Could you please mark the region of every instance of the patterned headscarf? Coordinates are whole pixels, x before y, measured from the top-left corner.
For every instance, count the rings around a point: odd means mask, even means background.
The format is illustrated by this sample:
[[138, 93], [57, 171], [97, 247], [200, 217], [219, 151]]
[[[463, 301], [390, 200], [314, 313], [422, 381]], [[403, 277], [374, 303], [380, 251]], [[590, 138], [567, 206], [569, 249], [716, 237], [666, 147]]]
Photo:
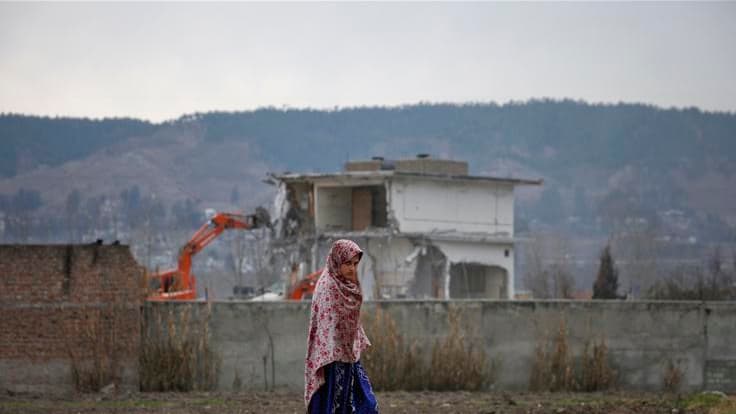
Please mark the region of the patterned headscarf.
[[357, 244], [349, 240], [338, 240], [333, 244], [327, 259], [325, 268], [317, 283], [312, 300], [306, 359], [305, 360], [305, 404], [308, 405], [312, 396], [324, 382], [323, 367], [334, 361], [353, 363], [359, 361], [361, 353], [370, 345], [360, 322], [360, 308], [363, 301], [359, 283], [348, 280], [340, 272], [340, 265], [349, 261], [357, 256], [361, 259], [363, 252]]
[[351, 298], [350, 302], [357, 302], [358, 308], [362, 300], [362, 294], [359, 281], [354, 281], [348, 280], [345, 276], [341, 274], [340, 269], [341, 265], [348, 262], [357, 256], [359, 260], [362, 258], [363, 252], [357, 244], [350, 240], [342, 239], [334, 242], [332, 246], [331, 250], [326, 259], [326, 270], [329, 275], [334, 278], [340, 283], [338, 285], [342, 294]]

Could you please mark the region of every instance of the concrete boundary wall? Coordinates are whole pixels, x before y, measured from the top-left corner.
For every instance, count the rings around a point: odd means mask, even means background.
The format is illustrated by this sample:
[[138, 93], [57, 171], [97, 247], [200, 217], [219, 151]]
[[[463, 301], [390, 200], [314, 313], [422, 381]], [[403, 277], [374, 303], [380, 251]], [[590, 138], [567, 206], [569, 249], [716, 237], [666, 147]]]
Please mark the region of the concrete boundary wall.
[[[558, 331], [561, 319], [565, 321], [571, 354], [579, 357], [587, 340], [604, 338], [609, 349], [610, 363], [616, 371], [618, 387], [624, 389], [658, 391], [663, 389], [664, 376], [669, 362], [674, 363], [683, 374], [680, 390], [697, 391], [707, 389], [736, 392], [736, 303], [659, 301], [653, 302], [629, 301], [438, 301], [405, 301], [369, 302], [364, 304], [363, 315], [370, 317], [379, 308], [391, 315], [404, 337], [429, 350], [434, 342], [448, 333], [448, 313], [452, 308], [461, 315], [461, 322], [470, 336], [485, 349], [487, 355], [501, 363], [494, 389], [527, 390], [537, 343]], [[238, 383], [241, 389], [262, 390], [268, 387], [301, 390], [303, 386], [303, 367], [310, 302], [224, 302], [190, 303], [148, 303], [144, 305], [143, 321], [144, 327], [161, 312], [207, 315], [207, 321], [190, 318], [190, 324], [207, 324], [209, 344], [219, 359], [218, 390], [230, 390]]]

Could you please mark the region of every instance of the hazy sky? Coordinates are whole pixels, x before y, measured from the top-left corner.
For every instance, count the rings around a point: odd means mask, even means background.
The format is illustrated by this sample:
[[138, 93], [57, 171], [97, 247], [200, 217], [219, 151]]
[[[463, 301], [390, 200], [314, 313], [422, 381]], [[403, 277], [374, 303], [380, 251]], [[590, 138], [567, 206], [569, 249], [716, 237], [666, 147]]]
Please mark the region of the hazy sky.
[[159, 121], [198, 111], [254, 109], [261, 106], [326, 108], [363, 105], [395, 105], [420, 102], [503, 102], [540, 97], [583, 99], [594, 102], [642, 102], [665, 106], [695, 106], [708, 110], [736, 111], [736, 3], [215, 3], [0, 3], [0, 112], [98, 117], [131, 116]]

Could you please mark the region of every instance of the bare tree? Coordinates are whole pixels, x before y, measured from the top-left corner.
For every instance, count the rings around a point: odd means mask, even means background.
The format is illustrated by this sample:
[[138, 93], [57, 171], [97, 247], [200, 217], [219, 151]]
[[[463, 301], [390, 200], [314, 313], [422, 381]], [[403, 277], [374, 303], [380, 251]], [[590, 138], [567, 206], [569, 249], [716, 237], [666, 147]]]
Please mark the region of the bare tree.
[[566, 258], [561, 261], [562, 262], [554, 263], [550, 266], [550, 273], [553, 284], [552, 292], [554, 292], [554, 297], [559, 298], [570, 299], [574, 297], [575, 287], [574, 280], [570, 269], [569, 262]]
[[152, 265], [152, 260], [155, 250], [160, 249], [161, 229], [164, 224], [165, 216], [165, 210], [161, 201], [157, 199], [154, 193], [149, 196], [142, 199], [141, 205], [137, 212], [137, 220], [134, 221], [134, 226], [131, 231], [135, 239], [131, 243], [137, 245], [138, 249], [142, 255], [143, 262], [146, 268], [150, 269]]
[[574, 280], [571, 269], [571, 257], [569, 240], [557, 234], [545, 234], [539, 233], [532, 236], [530, 242], [525, 245], [525, 270], [523, 278], [526, 286], [532, 293], [535, 298], [572, 298], [574, 293]]
[[66, 225], [68, 232], [68, 241], [71, 243], [77, 243], [81, 241], [80, 221], [79, 217], [82, 213], [80, 208], [81, 206], [81, 194], [78, 189], [74, 189], [67, 196], [65, 204]]
[[264, 288], [275, 282], [276, 278], [270, 264], [270, 232], [268, 228], [259, 228], [250, 230], [233, 232], [230, 236], [230, 254], [231, 260], [230, 267], [232, 271], [232, 278], [235, 284], [241, 286], [246, 285], [248, 279], [254, 283], [256, 288]]
[[546, 298], [550, 297], [550, 290], [548, 276], [545, 272], [543, 247], [539, 236], [535, 234], [525, 246], [524, 254], [525, 270], [523, 278], [525, 285], [532, 293], [533, 297], [538, 298]]
[[707, 258], [703, 260], [701, 264], [689, 265], [682, 265], [672, 270], [663, 278], [659, 280], [648, 289], [647, 298], [657, 299], [680, 300], [736, 300], [736, 288], [734, 274], [723, 268], [720, 247], [718, 246], [711, 250]]
[[639, 230], [619, 231], [611, 237], [611, 249], [616, 255], [617, 263], [619, 267], [620, 286], [629, 294], [639, 295], [649, 289], [657, 280], [659, 267], [657, 259], [659, 247], [656, 230], [649, 228], [637, 229]]

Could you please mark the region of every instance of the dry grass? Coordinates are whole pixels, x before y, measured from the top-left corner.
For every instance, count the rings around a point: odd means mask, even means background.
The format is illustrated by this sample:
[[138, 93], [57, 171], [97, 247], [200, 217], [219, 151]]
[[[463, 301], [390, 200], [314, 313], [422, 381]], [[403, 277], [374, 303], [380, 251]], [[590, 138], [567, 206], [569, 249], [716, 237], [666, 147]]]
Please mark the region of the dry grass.
[[[71, 367], [72, 383], [78, 392], [96, 392], [111, 384], [119, 386], [123, 378], [123, 365], [120, 359], [128, 359], [135, 350], [136, 340], [130, 338], [131, 321], [137, 317], [139, 302], [145, 298], [145, 289], [117, 294], [112, 300], [99, 305], [88, 303], [62, 322], [64, 341], [63, 345], [69, 358]], [[64, 283], [67, 295], [70, 289], [68, 279], [71, 275], [72, 257], [72, 246], [69, 246], [64, 267], [66, 275]], [[97, 259], [97, 250], [94, 250], [93, 265]], [[137, 280], [141, 283], [145, 280], [144, 273]], [[105, 278], [104, 272], [100, 277]]]
[[736, 398], [717, 392], [703, 392], [698, 394], [694, 394], [680, 400], [680, 405], [684, 412], [702, 412], [710, 414], [732, 414], [736, 413]]
[[539, 391], [548, 389], [550, 382], [550, 365], [548, 362], [546, 347], [546, 342], [538, 341], [535, 347], [535, 354], [531, 370], [529, 388], [532, 391]]
[[731, 397], [727, 399], [719, 402], [713, 407], [709, 408], [709, 414], [736, 414], [736, 398]]
[[549, 391], [553, 392], [564, 391], [584, 391], [589, 392], [607, 390], [614, 384], [616, 374], [609, 364], [608, 348], [605, 339], [601, 338], [598, 342], [590, 339], [586, 341], [580, 361], [580, 369], [576, 372], [573, 362], [574, 358], [570, 351], [568, 340], [568, 334], [565, 319], [562, 318], [555, 336], [545, 335], [537, 343], [530, 378], [529, 388], [533, 391]]
[[582, 375], [580, 387], [580, 391], [592, 392], [596, 391], [607, 390], [613, 385], [616, 373], [609, 364], [608, 348], [604, 338], [600, 338], [598, 342], [594, 340], [588, 340], [585, 345], [581, 363], [582, 367]]
[[191, 318], [191, 307], [187, 307], [180, 315], [173, 314], [171, 307], [164, 308], [156, 307], [150, 309], [156, 313], [155, 324], [143, 332], [141, 340], [140, 371], [141, 391], [176, 391], [213, 390], [216, 386], [220, 360], [209, 346], [209, 328], [210, 308], [208, 304], [204, 316], [193, 322]]
[[484, 388], [495, 380], [498, 363], [489, 364], [484, 350], [470, 340], [466, 330], [462, 326], [462, 315], [452, 307], [448, 313], [448, 334], [435, 341], [429, 355], [413, 341], [407, 341], [399, 331], [393, 318], [378, 306], [372, 316], [366, 318], [365, 328], [373, 345], [362, 358], [362, 362], [370, 376], [373, 387], [377, 390], [389, 391], [396, 390], [436, 390], [440, 391], [461, 390], [479, 390]]
[[532, 367], [530, 382], [530, 389], [534, 391], [570, 391], [576, 388], [567, 338], [567, 333], [566, 322], [562, 318], [556, 335], [552, 339], [548, 334], [544, 340], [538, 342], [535, 351], [535, 358]]
[[117, 339], [118, 330], [116, 326], [116, 308], [111, 306], [106, 308], [87, 311], [83, 318], [79, 318], [77, 322], [70, 327], [71, 334], [66, 336], [67, 340], [66, 347], [71, 363], [72, 380], [76, 390], [82, 392], [97, 392], [107, 385], [119, 383], [121, 367], [118, 360], [119, 346]]
[[371, 317], [366, 317], [365, 329], [372, 345], [362, 357], [361, 362], [369, 373], [373, 387], [377, 390], [396, 390], [400, 389], [409, 390], [423, 389], [427, 370], [419, 360], [419, 353], [415, 343], [408, 343], [400, 333], [393, 318], [378, 306], [376, 310]]
[[448, 321], [449, 331], [447, 336], [435, 342], [432, 352], [432, 357], [430, 365], [432, 374], [428, 379], [428, 389], [440, 391], [469, 390], [480, 390], [493, 380], [485, 351], [480, 347], [475, 345], [468, 337], [467, 330], [462, 325], [462, 316], [458, 310], [450, 308], [448, 314]]
[[672, 359], [668, 359], [663, 376], [663, 382], [664, 390], [671, 393], [676, 393], [679, 391], [682, 381], [683, 377], [683, 373], [677, 364], [674, 363]]
[[[601, 393], [595, 394], [488, 392], [442, 392], [422, 391], [414, 392], [398, 391], [394, 392], [379, 392], [377, 396], [382, 414], [431, 413], [476, 414], [484, 413], [521, 414], [529, 413], [542, 414], [601, 414], [605, 413], [630, 414], [661, 414], [665, 413], [714, 414], [734, 413], [734, 399], [716, 401], [705, 406], [700, 402], [688, 398], [682, 399], [672, 395], [633, 393]], [[305, 413], [301, 392], [277, 390], [273, 392], [254, 391], [228, 392], [154, 393], [125, 393], [113, 396], [102, 396], [81, 394], [60, 399], [47, 396], [0, 396], [0, 412], [7, 414], [51, 413], [56, 414], [206, 414], [278, 414]], [[687, 408], [692, 405], [699, 408]]]
[[232, 390], [237, 392], [241, 390], [242, 386], [242, 379], [240, 378], [239, 371], [236, 366], [235, 370], [234, 377], [232, 384]]

